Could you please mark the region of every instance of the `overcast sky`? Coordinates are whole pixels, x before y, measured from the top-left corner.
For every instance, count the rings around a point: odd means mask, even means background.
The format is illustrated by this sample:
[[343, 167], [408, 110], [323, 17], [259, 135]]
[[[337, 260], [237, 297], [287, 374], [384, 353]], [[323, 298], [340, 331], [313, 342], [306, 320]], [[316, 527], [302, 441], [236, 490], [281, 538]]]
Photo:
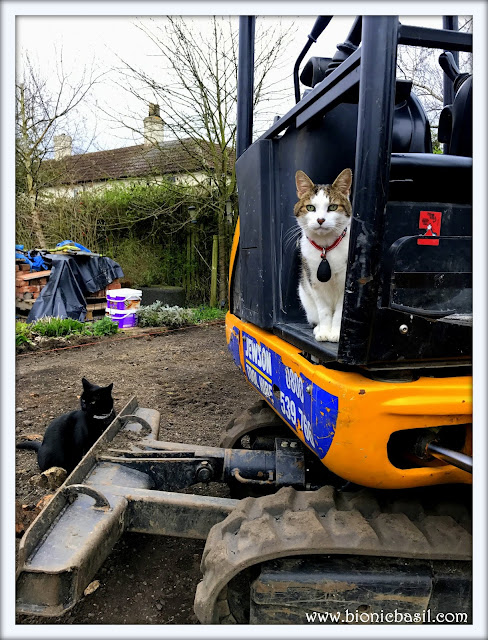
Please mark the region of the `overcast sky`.
[[[32, 60], [39, 65], [41, 75], [55, 82], [54, 63], [62, 50], [64, 70], [69, 73], [71, 80], [75, 82], [82, 70], [93, 65], [100, 71], [107, 72], [102, 81], [97, 85], [79, 110], [78, 120], [83, 122], [84, 132], [77, 135], [75, 151], [83, 151], [115, 148], [141, 142], [141, 137], [120, 125], [97, 108], [102, 107], [105, 111], [120, 108], [134, 114], [139, 122], [147, 113], [143, 105], [117, 84], [116, 68], [121, 66], [119, 57], [161, 79], [161, 59], [156, 55], [157, 49], [147, 36], [138, 28], [137, 24], [150, 25], [152, 20], [159, 24], [165, 17], [133, 16], [17, 16], [16, 32], [17, 73], [22, 67], [22, 53], [28, 52]], [[283, 89], [287, 98], [282, 101], [280, 116], [293, 104], [292, 72], [294, 61], [304, 45], [315, 20], [315, 16], [287, 16], [279, 18], [285, 29], [289, 31], [291, 41], [284, 55], [287, 66], [286, 72], [278, 70], [279, 78], [284, 77]], [[352, 23], [352, 16], [336, 16], [318, 41], [311, 49], [309, 55], [322, 56], [332, 56], [336, 49], [336, 45], [344, 40]], [[401, 21], [438, 28], [442, 26], [442, 17], [402, 17]], [[278, 17], [268, 16], [257, 20], [267, 25], [275, 24]], [[191, 18], [198, 27], [204, 25], [208, 20], [204, 15]], [[72, 121], [66, 132], [71, 133], [75, 125]]]

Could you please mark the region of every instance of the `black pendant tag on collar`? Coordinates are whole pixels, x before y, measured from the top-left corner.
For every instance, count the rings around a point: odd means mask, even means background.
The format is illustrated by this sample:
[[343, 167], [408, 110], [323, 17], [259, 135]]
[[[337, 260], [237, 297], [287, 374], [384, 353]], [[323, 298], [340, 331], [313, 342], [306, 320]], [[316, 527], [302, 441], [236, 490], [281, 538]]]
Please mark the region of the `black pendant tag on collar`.
[[321, 261], [318, 268], [317, 273], [317, 278], [319, 282], [328, 282], [331, 278], [331, 269], [328, 261], [326, 257], [324, 256]]

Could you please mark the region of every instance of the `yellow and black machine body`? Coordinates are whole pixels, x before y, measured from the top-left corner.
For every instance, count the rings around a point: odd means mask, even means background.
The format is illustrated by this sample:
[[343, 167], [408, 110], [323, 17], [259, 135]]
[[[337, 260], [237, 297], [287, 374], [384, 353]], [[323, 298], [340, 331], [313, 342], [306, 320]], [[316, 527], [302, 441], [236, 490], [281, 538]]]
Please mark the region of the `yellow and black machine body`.
[[[241, 18], [243, 37], [240, 60], [237, 171], [240, 223], [235, 233], [230, 268], [230, 309], [226, 319], [227, 343], [237, 365], [257, 392], [329, 471], [345, 481], [373, 488], [396, 489], [471, 482], [472, 404], [471, 353], [472, 315], [471, 296], [472, 166], [471, 75], [460, 73], [456, 63], [457, 51], [471, 51], [471, 35], [457, 31], [446, 17], [444, 30], [401, 25], [397, 17], [359, 17], [333, 59], [311, 58], [300, 76], [308, 86], [301, 99], [295, 72], [297, 104], [251, 144], [252, 46], [252, 18]], [[298, 298], [299, 248], [288, 239], [293, 236], [296, 170], [304, 170], [316, 184], [329, 184], [346, 167], [353, 168], [352, 219], [340, 342], [316, 342]], [[433, 153], [429, 122], [409, 80], [396, 80], [396, 53], [398, 44], [438, 48], [445, 75], [445, 104], [439, 130], [445, 153]], [[331, 17], [318, 17], [308, 45], [325, 29]]]

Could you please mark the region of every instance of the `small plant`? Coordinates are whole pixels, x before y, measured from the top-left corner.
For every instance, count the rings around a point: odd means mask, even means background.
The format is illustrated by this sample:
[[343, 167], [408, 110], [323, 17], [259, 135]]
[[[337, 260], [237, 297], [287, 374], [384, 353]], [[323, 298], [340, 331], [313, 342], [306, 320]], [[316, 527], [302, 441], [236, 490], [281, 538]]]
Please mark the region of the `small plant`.
[[59, 337], [74, 334], [86, 334], [86, 330], [85, 326], [82, 322], [70, 318], [48, 317], [44, 317], [35, 322], [30, 325], [31, 332], [44, 337]]
[[112, 335], [118, 333], [118, 324], [110, 319], [109, 317], [105, 317], [94, 322], [91, 328], [92, 335], [99, 336]]
[[140, 327], [166, 326], [172, 328], [176, 328], [194, 323], [194, 317], [192, 309], [187, 309], [177, 306], [170, 306], [159, 301], [150, 305], [141, 307], [136, 312], [139, 322]]
[[16, 346], [22, 346], [28, 344], [33, 344], [32, 337], [32, 333], [29, 325], [23, 322], [17, 321], [15, 326], [16, 340]]

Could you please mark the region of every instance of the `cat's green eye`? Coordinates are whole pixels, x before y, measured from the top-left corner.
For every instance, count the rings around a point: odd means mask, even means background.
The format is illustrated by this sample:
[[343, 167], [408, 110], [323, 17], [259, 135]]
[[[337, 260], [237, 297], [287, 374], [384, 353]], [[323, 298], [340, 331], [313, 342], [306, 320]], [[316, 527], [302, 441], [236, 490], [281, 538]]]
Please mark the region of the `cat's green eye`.
[[330, 204], [328, 207], [328, 211], [334, 211], [338, 209], [338, 205], [336, 204]]
[[308, 204], [310, 205], [306, 205], [306, 209], [309, 211], [313, 211], [312, 212], [316, 210], [316, 207], [314, 205]]

